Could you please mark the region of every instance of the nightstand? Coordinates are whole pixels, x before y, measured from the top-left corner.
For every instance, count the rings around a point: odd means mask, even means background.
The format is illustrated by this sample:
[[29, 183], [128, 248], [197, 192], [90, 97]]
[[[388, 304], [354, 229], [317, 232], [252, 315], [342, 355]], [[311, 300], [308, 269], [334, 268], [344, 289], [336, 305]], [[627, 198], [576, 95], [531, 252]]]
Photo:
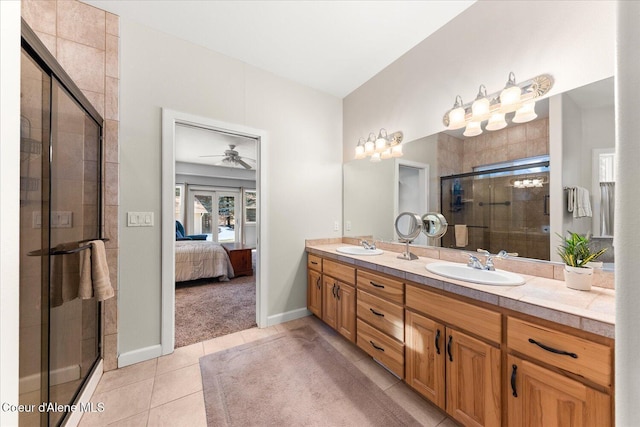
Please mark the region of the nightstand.
[[221, 244], [227, 253], [229, 257], [234, 270], [234, 277], [243, 276], [249, 276], [253, 275], [252, 260], [252, 255], [251, 251], [255, 248], [241, 244], [241, 243], [236, 242], [234, 243], [225, 243]]

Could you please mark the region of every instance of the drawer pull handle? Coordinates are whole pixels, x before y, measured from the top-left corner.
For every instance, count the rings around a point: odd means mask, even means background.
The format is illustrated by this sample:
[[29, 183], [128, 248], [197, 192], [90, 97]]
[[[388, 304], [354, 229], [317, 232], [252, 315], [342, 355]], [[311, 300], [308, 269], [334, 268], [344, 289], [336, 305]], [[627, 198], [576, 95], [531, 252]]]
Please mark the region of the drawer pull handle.
[[437, 354], [441, 354], [439, 343], [440, 336], [441, 332], [438, 328], [436, 333], [435, 340], [435, 346]]
[[340, 296], [339, 291], [340, 291], [340, 287], [338, 284], [336, 291], [336, 297], [339, 301], [340, 300]]
[[370, 284], [375, 287], [383, 289], [386, 287], [383, 285], [378, 284], [372, 281], [370, 281]]
[[513, 364], [512, 366], [511, 383], [512, 393], [513, 397], [518, 397], [516, 387], [516, 377], [517, 365]]
[[320, 281], [320, 277], [318, 277], [317, 280], [316, 284], [318, 289], [322, 288], [321, 287]]
[[562, 350], [558, 350], [540, 343], [533, 339], [529, 338], [528, 340], [529, 342], [538, 346], [547, 351], [557, 354], [569, 356], [577, 360], [578, 356], [576, 353], [567, 352]]
[[332, 295], [333, 293], [334, 298], [336, 298], [336, 285], [334, 282], [332, 290]]
[[370, 340], [370, 343], [376, 350], [384, 352], [385, 351], [384, 348], [377, 346], [374, 342]]
[[372, 308], [370, 308], [370, 310], [373, 314], [377, 316], [383, 317], [386, 316], [382, 313], [377, 312], [377, 311]]
[[453, 362], [452, 351], [452, 339], [454, 338], [450, 334], [447, 346], [447, 351], [449, 356], [450, 362]]
[[311, 261], [311, 264], [316, 265], [318, 265], [318, 262], [314, 261]]

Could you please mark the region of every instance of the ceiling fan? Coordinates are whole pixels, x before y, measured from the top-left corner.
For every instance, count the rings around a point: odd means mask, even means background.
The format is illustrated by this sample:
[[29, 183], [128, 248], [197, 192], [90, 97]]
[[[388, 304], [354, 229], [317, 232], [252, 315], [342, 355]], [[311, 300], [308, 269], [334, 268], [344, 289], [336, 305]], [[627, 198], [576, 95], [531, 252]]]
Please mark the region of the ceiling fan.
[[255, 160], [250, 158], [242, 157], [239, 154], [235, 149], [236, 145], [230, 144], [228, 149], [224, 151], [224, 154], [220, 155], [210, 155], [198, 156], [201, 157], [222, 157], [222, 160], [217, 164], [219, 165], [235, 167], [236, 166], [241, 166], [249, 170], [254, 168], [244, 160], [250, 161], [255, 163]]

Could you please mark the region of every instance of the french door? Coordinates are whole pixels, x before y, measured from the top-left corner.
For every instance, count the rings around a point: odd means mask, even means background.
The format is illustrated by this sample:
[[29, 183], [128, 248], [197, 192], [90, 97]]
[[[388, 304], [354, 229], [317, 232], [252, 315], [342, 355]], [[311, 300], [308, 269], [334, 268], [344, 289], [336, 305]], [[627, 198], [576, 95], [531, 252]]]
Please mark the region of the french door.
[[193, 189], [189, 189], [187, 208], [187, 216], [188, 220], [186, 225], [188, 234], [207, 234], [207, 240], [222, 243], [230, 243], [239, 241], [241, 222], [240, 195], [240, 191]]

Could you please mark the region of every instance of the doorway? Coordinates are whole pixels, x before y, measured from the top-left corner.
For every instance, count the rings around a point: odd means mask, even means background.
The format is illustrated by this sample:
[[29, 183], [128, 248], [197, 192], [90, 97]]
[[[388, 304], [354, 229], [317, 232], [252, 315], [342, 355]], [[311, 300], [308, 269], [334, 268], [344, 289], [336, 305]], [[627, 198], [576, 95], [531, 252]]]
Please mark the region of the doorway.
[[[261, 267], [260, 247], [262, 232], [260, 225], [263, 215], [260, 210], [261, 190], [266, 175], [260, 168], [260, 152], [268, 137], [264, 131], [170, 110], [163, 108], [163, 212], [178, 212], [176, 206], [177, 188], [181, 185], [184, 204], [184, 217], [186, 234], [205, 235], [205, 240], [230, 246], [236, 251], [244, 245], [251, 247], [255, 268], [253, 272], [255, 283], [255, 323], [260, 327], [266, 326], [266, 292], [265, 273]], [[176, 306], [175, 257], [175, 215], [165, 215], [162, 220], [162, 256], [163, 260], [162, 283], [162, 354], [168, 354], [174, 351], [176, 326], [175, 313]], [[189, 171], [180, 153], [182, 149], [176, 138], [176, 131], [180, 126], [214, 133], [234, 140], [221, 149], [208, 147], [209, 151], [195, 156], [199, 159], [210, 157], [219, 164], [204, 164], [204, 161], [195, 159]], [[254, 156], [245, 156], [240, 140], [249, 141], [256, 147]], [[246, 179], [246, 174], [253, 168], [253, 181]], [[216, 166], [219, 173], [213, 171]]]

